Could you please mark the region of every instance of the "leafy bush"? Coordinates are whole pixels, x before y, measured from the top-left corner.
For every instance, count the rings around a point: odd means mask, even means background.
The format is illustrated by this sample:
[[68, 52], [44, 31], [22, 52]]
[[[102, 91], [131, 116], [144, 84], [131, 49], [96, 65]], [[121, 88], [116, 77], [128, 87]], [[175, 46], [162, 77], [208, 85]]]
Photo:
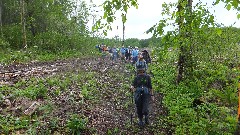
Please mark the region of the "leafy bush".
[[71, 134], [76, 135], [80, 135], [81, 133], [82, 132], [86, 129], [88, 120], [87, 118], [82, 118], [76, 114], [73, 114], [69, 120], [67, 122], [67, 127], [69, 130]]
[[21, 25], [13, 24], [8, 26], [3, 27], [3, 30], [4, 36], [6, 40], [7, 41], [8, 41], [11, 46], [11, 48], [16, 49], [24, 48], [22, 46], [22, 38]]
[[[171, 127], [175, 134], [181, 135], [190, 134], [188, 135], [201, 134], [233, 134], [236, 128], [237, 123], [235, 111], [237, 107], [237, 77], [239, 73], [235, 70], [230, 68], [223, 64], [207, 62], [203, 62], [197, 66], [193, 72], [193, 77], [185, 80], [180, 83], [181, 84], [176, 85], [175, 81], [176, 77], [176, 70], [174, 62], [174, 56], [173, 52], [168, 52], [164, 55], [159, 55], [161, 58], [161, 62], [164, 62], [164, 64], [155, 64], [150, 67], [154, 75], [153, 80], [153, 85], [155, 90], [159, 92], [164, 93], [164, 97], [163, 102], [165, 107], [166, 106], [168, 110], [168, 117], [163, 118]], [[197, 110], [192, 107], [192, 103], [195, 98], [201, 98], [206, 104], [199, 106]]]
[[17, 96], [27, 97], [34, 100], [40, 98], [46, 98], [47, 96], [48, 89], [47, 88], [42, 80], [37, 80], [33, 79], [29, 82], [31, 82], [28, 86], [22, 89], [23, 88], [19, 88], [16, 92], [15, 90], [15, 93]]
[[0, 134], [9, 134], [13, 131], [15, 130], [27, 128], [30, 124], [30, 120], [29, 117], [23, 117], [17, 118], [9, 114], [5, 116], [0, 115]]
[[0, 48], [4, 49], [8, 49], [6, 48], [10, 47], [10, 44], [6, 41], [4, 39], [0, 38]]

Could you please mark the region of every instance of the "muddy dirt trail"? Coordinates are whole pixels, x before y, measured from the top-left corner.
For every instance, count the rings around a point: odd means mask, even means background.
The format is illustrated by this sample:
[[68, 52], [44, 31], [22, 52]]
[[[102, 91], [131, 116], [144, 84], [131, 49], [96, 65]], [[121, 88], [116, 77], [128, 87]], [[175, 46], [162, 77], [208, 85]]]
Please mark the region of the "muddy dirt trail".
[[[162, 102], [163, 95], [159, 93], [155, 93], [155, 101], [151, 102], [150, 111], [150, 124], [142, 129], [139, 128], [137, 124], [137, 117], [135, 111], [135, 107], [132, 101], [131, 92], [129, 88], [131, 84], [134, 72], [129, 69], [131, 65], [120, 61], [113, 63], [110, 61], [105, 61], [99, 62], [97, 58], [86, 58], [82, 59], [76, 59], [62, 60], [50, 62], [37, 62], [26, 64], [16, 64], [0, 67], [0, 85], [13, 85], [19, 81], [19, 80], [33, 78], [43, 78], [59, 75], [63, 75], [67, 72], [78, 74], [79, 72], [94, 73], [94, 78], [98, 83], [97, 87], [94, 91], [94, 99], [86, 99], [84, 103], [80, 105], [76, 102], [68, 102], [69, 96], [72, 93], [79, 93], [79, 90], [73, 86], [69, 90], [55, 98], [53, 98], [48, 101], [40, 100], [42, 106], [48, 102], [52, 102], [55, 107], [54, 111], [49, 115], [49, 119], [44, 119], [45, 122], [51, 121], [50, 117], [56, 117], [60, 119], [57, 126], [64, 127], [66, 124], [66, 113], [81, 113], [88, 118], [88, 122], [87, 127], [94, 130], [86, 130], [81, 133], [86, 134], [143, 134], [147, 135], [160, 134], [170, 134], [165, 126], [161, 124], [161, 117], [166, 116], [166, 110], [163, 106]], [[64, 134], [64, 130], [58, 128], [51, 132], [53, 134]], [[13, 101], [23, 105], [25, 102], [33, 102], [31, 101], [25, 101]], [[18, 106], [12, 103], [11, 108]], [[43, 126], [38, 128], [44, 130]], [[41, 111], [40, 113], [37, 115], [41, 115]], [[133, 118], [131, 123], [131, 117]], [[10, 105], [12, 101], [10, 100]]]
[[78, 72], [79, 70], [83, 70], [87, 71], [95, 68], [94, 65], [98, 65], [95, 63], [97, 62], [96, 58], [77, 58], [75, 59], [59, 60], [55, 61], [45, 62], [33, 62], [25, 64], [19, 63], [14, 63], [10, 65], [4, 66], [0, 65], [0, 85], [6, 84], [9, 85], [15, 84], [17, 82], [22, 79], [27, 79], [33, 77], [45, 77], [54, 75], [60, 73], [71, 71]]

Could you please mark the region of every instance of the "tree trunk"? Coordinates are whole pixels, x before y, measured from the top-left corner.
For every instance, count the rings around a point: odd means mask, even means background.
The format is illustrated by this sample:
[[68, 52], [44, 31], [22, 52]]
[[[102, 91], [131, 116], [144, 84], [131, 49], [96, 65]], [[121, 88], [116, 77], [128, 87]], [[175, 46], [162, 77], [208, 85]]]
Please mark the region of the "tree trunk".
[[[36, 36], [36, 32], [35, 27], [33, 23], [34, 23], [31, 19], [30, 22], [30, 30], [34, 38]], [[35, 12], [32, 11], [30, 12], [28, 12], [28, 17], [31, 18], [33, 17], [33, 13]]]
[[[178, 69], [178, 73], [176, 81], [177, 85], [178, 84], [182, 81], [184, 69], [184, 62], [185, 64], [184, 55], [184, 50], [183, 43], [184, 42], [180, 41], [180, 52], [178, 62], [178, 66], [177, 64]], [[183, 18], [184, 20], [183, 15], [182, 17], [180, 13], [179, 19], [179, 23], [178, 21], [179, 28], [180, 40], [182, 40], [183, 36], [182, 37], [183, 33], [182, 35], [183, 31], [182, 33], [183, 29]], [[178, 3], [178, 11], [179, 13], [183, 11], [183, 7], [182, 7], [181, 3], [185, 1], [183, 0], [179, 0]]]
[[125, 38], [125, 23], [123, 21], [123, 37], [122, 46], [124, 46]]
[[190, 42], [187, 43], [189, 44], [186, 52], [187, 58], [186, 64], [188, 67], [187, 66], [187, 71], [186, 75], [191, 78], [193, 74], [193, 69], [195, 65], [195, 60], [194, 62], [192, 55], [193, 57], [193, 46], [192, 31], [191, 22], [192, 24], [192, 1], [194, 0], [188, 0], [188, 5], [187, 10], [188, 8], [187, 12], [188, 16], [187, 21], [187, 32], [186, 36], [188, 36], [185, 38], [188, 38]]
[[23, 44], [24, 48], [27, 48], [27, 43], [26, 39], [27, 41], [26, 36], [26, 25], [25, 10], [25, 5], [24, 0], [21, 0], [21, 4], [20, 2], [21, 6], [21, 18], [22, 30], [22, 34]]
[[[188, 43], [182, 41], [186, 38], [191, 38], [191, 25], [190, 27], [191, 20], [192, 4], [192, 0], [187, 0], [188, 2], [187, 6], [185, 7], [183, 7], [183, 2], [186, 2], [186, 0], [179, 0], [178, 3], [178, 12], [181, 14], [180, 12], [184, 12], [185, 9], [184, 8], [188, 8], [187, 13], [188, 17], [185, 17], [188, 24], [184, 25], [184, 16], [179, 15], [179, 21], [178, 23], [179, 27], [180, 47], [180, 51], [178, 61], [178, 74], [176, 80], [176, 84], [178, 84], [182, 81], [184, 76], [188, 74], [186, 69], [188, 68], [192, 69], [191, 64], [190, 66], [192, 60], [191, 56], [191, 52], [190, 51], [191, 45], [188, 46]], [[190, 71], [191, 73], [191, 70]]]
[[[28, 10], [27, 11], [27, 16], [30, 20], [29, 19], [30, 30], [34, 38], [36, 35], [36, 28], [34, 24], [34, 19], [32, 19], [34, 14], [34, 9], [32, 8]], [[32, 1], [28, 0], [25, 0], [27, 6], [31, 6], [32, 3], [33, 5], [33, 1], [31, 0]]]

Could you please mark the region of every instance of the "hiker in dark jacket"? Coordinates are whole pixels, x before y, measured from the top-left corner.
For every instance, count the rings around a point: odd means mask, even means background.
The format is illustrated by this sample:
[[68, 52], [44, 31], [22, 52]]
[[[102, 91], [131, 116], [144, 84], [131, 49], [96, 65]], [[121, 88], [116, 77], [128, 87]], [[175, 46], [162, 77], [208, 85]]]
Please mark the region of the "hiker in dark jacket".
[[131, 57], [131, 49], [129, 45], [127, 49], [126, 47], [126, 51], [125, 56], [127, 61], [130, 61]]
[[[138, 120], [139, 118], [139, 123], [138, 123], [141, 128], [144, 124], [149, 124], [148, 117], [149, 112], [148, 107], [149, 109], [149, 103], [150, 97], [154, 100], [152, 88], [151, 80], [150, 76], [146, 74], [144, 69], [138, 69], [137, 74], [137, 75], [134, 79], [132, 86], [134, 93], [134, 98], [137, 110]], [[143, 116], [145, 116], [145, 123], [143, 121]]]
[[147, 64], [151, 63], [151, 59], [149, 54], [147, 50], [143, 50], [142, 53], [143, 57]]

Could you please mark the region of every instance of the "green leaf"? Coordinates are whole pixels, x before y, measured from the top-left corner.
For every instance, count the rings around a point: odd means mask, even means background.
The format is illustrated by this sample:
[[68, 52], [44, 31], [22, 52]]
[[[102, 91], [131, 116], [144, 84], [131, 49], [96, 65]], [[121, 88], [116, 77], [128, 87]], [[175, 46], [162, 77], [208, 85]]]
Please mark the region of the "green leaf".
[[109, 16], [107, 18], [107, 22], [110, 22], [108, 23], [113, 22], [113, 17]]
[[126, 14], [122, 14], [122, 22], [125, 23], [127, 19], [126, 18]]
[[158, 24], [157, 30], [159, 35], [162, 35], [164, 31], [163, 29], [165, 26], [165, 24], [161, 22], [161, 23]]
[[104, 19], [107, 17], [107, 12], [104, 12], [103, 20]]
[[211, 15], [209, 19], [209, 20], [211, 23], [214, 22], [214, 16]]
[[121, 2], [120, 1], [116, 1], [116, 8], [118, 11], [121, 7]]
[[103, 30], [104, 35], [107, 36], [107, 31], [105, 30]]
[[222, 30], [221, 29], [217, 29], [217, 35], [221, 36], [220, 35], [222, 34]]
[[228, 11], [231, 9], [231, 4], [228, 4], [226, 8]]
[[126, 5], [124, 5], [123, 8], [126, 13], [128, 9], [128, 6]]
[[153, 26], [146, 31], [147, 34], [153, 32], [154, 29], [156, 25]]
[[216, 5], [221, 1], [219, 0], [215, 0], [217, 1], [213, 4]]
[[239, 7], [238, 6], [238, 0], [233, 0], [232, 3], [232, 4], [234, 7], [235, 8]]
[[240, 18], [240, 14], [238, 14], [237, 16], [238, 20]]
[[137, 1], [133, 1], [131, 2], [132, 6], [134, 6], [137, 10], [138, 8], [138, 6]]

